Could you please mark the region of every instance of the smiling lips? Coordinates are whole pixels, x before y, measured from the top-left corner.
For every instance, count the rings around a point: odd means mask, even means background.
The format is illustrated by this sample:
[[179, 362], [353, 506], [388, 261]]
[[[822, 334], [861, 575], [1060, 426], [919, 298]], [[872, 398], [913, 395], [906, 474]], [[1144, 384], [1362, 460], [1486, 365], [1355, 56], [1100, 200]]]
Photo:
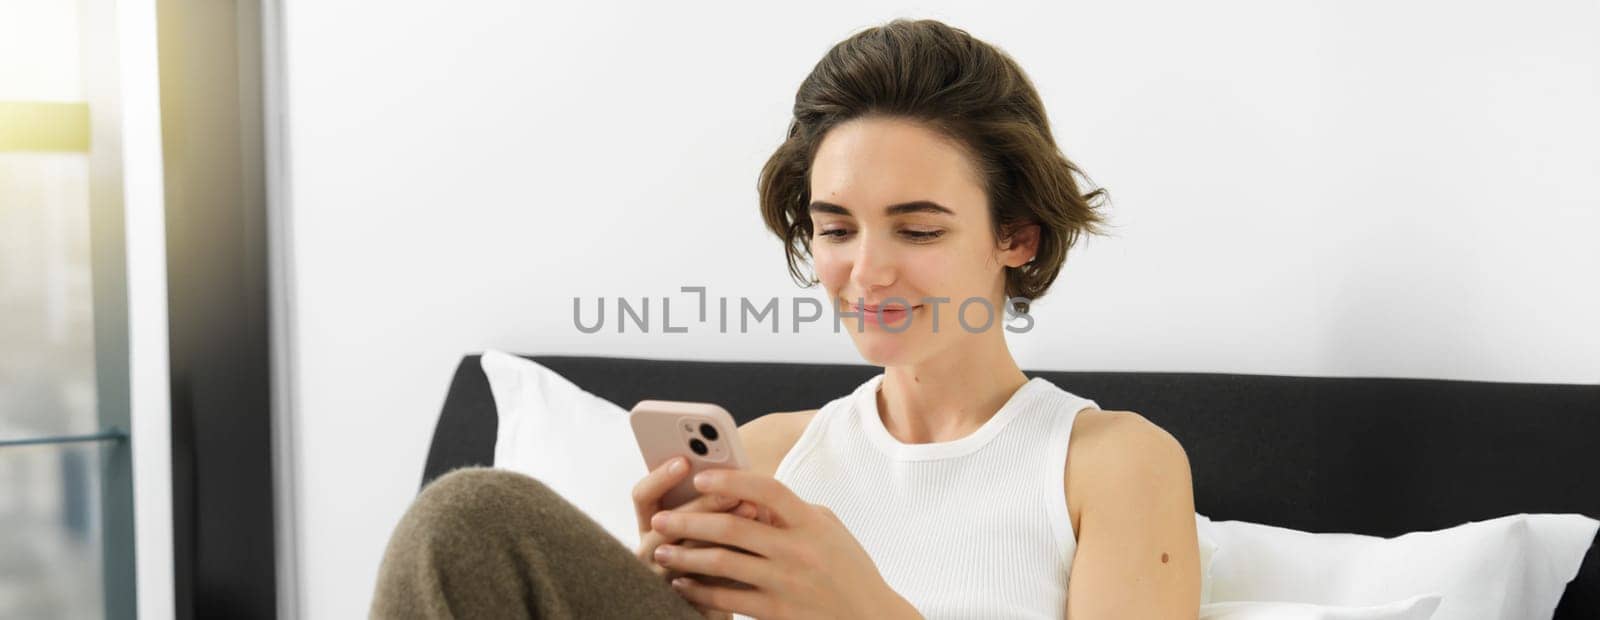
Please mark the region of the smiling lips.
[[[898, 324], [908, 312], [908, 307], [903, 305], [893, 305], [869, 304], [860, 306], [847, 302], [846, 307], [852, 312], [862, 312], [864, 319], [887, 324]], [[910, 311], [922, 306], [918, 305], [909, 307]]]

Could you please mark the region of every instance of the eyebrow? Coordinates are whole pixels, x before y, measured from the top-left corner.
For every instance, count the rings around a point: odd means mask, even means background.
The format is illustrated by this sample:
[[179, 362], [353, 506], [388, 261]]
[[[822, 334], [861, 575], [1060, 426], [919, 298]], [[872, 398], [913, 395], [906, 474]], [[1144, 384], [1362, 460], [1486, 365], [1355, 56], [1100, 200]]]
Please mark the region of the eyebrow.
[[[955, 214], [952, 210], [937, 203], [925, 200], [919, 200], [889, 206], [885, 210], [886, 214], [890, 216], [921, 212], [954, 216]], [[851, 212], [846, 208], [836, 204], [823, 201], [813, 201], [807, 209], [811, 212], [821, 212], [847, 216], [852, 216]]]

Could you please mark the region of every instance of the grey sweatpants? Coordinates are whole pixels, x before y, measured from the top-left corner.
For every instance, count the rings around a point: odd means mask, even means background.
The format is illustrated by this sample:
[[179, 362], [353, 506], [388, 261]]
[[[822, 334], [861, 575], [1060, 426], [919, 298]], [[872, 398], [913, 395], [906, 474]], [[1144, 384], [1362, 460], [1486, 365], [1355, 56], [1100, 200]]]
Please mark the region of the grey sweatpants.
[[699, 620], [702, 614], [592, 519], [535, 478], [502, 469], [466, 468], [453, 471], [428, 484], [412, 503], [393, 532], [382, 561], [370, 615], [379, 618], [659, 618]]

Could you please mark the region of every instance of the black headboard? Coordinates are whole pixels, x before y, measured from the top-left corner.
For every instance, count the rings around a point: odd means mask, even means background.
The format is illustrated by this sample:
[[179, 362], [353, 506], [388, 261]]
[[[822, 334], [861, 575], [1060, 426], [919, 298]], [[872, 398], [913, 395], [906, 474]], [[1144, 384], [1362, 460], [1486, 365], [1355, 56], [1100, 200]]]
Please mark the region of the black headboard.
[[[1367, 378], [1326, 378], [1190, 373], [1026, 371], [1111, 410], [1134, 410], [1168, 431], [1183, 444], [1191, 463], [1197, 511], [1215, 520], [1243, 520], [1314, 532], [1346, 532], [1388, 537], [1520, 513], [1579, 513], [1600, 519], [1600, 490], [1593, 477], [1600, 474], [1600, 386]], [[812, 409], [848, 392], [881, 370], [873, 366], [752, 362], [710, 362], [562, 356], [525, 356], [563, 375], [582, 388], [625, 408], [647, 398], [720, 403], [741, 423], [770, 412]], [[459, 365], [435, 431], [422, 484], [458, 466], [492, 464], [498, 415], [477, 355], [468, 355]], [[1600, 618], [1600, 553], [1592, 546], [1557, 610], [1556, 618]]]

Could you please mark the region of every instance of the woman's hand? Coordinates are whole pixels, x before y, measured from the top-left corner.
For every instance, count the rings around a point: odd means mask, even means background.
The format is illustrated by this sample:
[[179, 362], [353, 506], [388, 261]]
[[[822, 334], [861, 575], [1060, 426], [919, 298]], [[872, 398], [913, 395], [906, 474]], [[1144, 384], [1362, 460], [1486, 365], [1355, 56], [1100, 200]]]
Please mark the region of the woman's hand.
[[[640, 544], [635, 555], [657, 574], [668, 580], [678, 577], [681, 573], [659, 565], [654, 559], [654, 550], [664, 543], [675, 543], [687, 548], [703, 548], [710, 544], [695, 540], [685, 540], [681, 537], [671, 538], [651, 529], [649, 518], [661, 510], [660, 499], [687, 474], [688, 466], [687, 460], [680, 456], [666, 462], [640, 480], [633, 489], [632, 496], [640, 531]], [[731, 513], [750, 519], [762, 519], [767, 511], [749, 503], [725, 496], [703, 493], [694, 499], [670, 510], [670, 512]], [[727, 612], [712, 610], [696, 604], [703, 615], [712, 620], [724, 620], [732, 617]]]
[[806, 503], [780, 482], [766, 475], [743, 471], [715, 470], [697, 474], [694, 484], [702, 494], [725, 496], [768, 509], [769, 523], [726, 514], [665, 511], [654, 514], [650, 521], [653, 530], [670, 539], [686, 538], [735, 547], [751, 553], [720, 547], [692, 547], [665, 543], [656, 548], [656, 561], [668, 568], [731, 580], [750, 587], [727, 587], [684, 576], [673, 580], [673, 585], [690, 601], [701, 608], [738, 613], [757, 618], [834, 617], [920, 617], [912, 606], [889, 587], [866, 552], [832, 511], [821, 505]]

